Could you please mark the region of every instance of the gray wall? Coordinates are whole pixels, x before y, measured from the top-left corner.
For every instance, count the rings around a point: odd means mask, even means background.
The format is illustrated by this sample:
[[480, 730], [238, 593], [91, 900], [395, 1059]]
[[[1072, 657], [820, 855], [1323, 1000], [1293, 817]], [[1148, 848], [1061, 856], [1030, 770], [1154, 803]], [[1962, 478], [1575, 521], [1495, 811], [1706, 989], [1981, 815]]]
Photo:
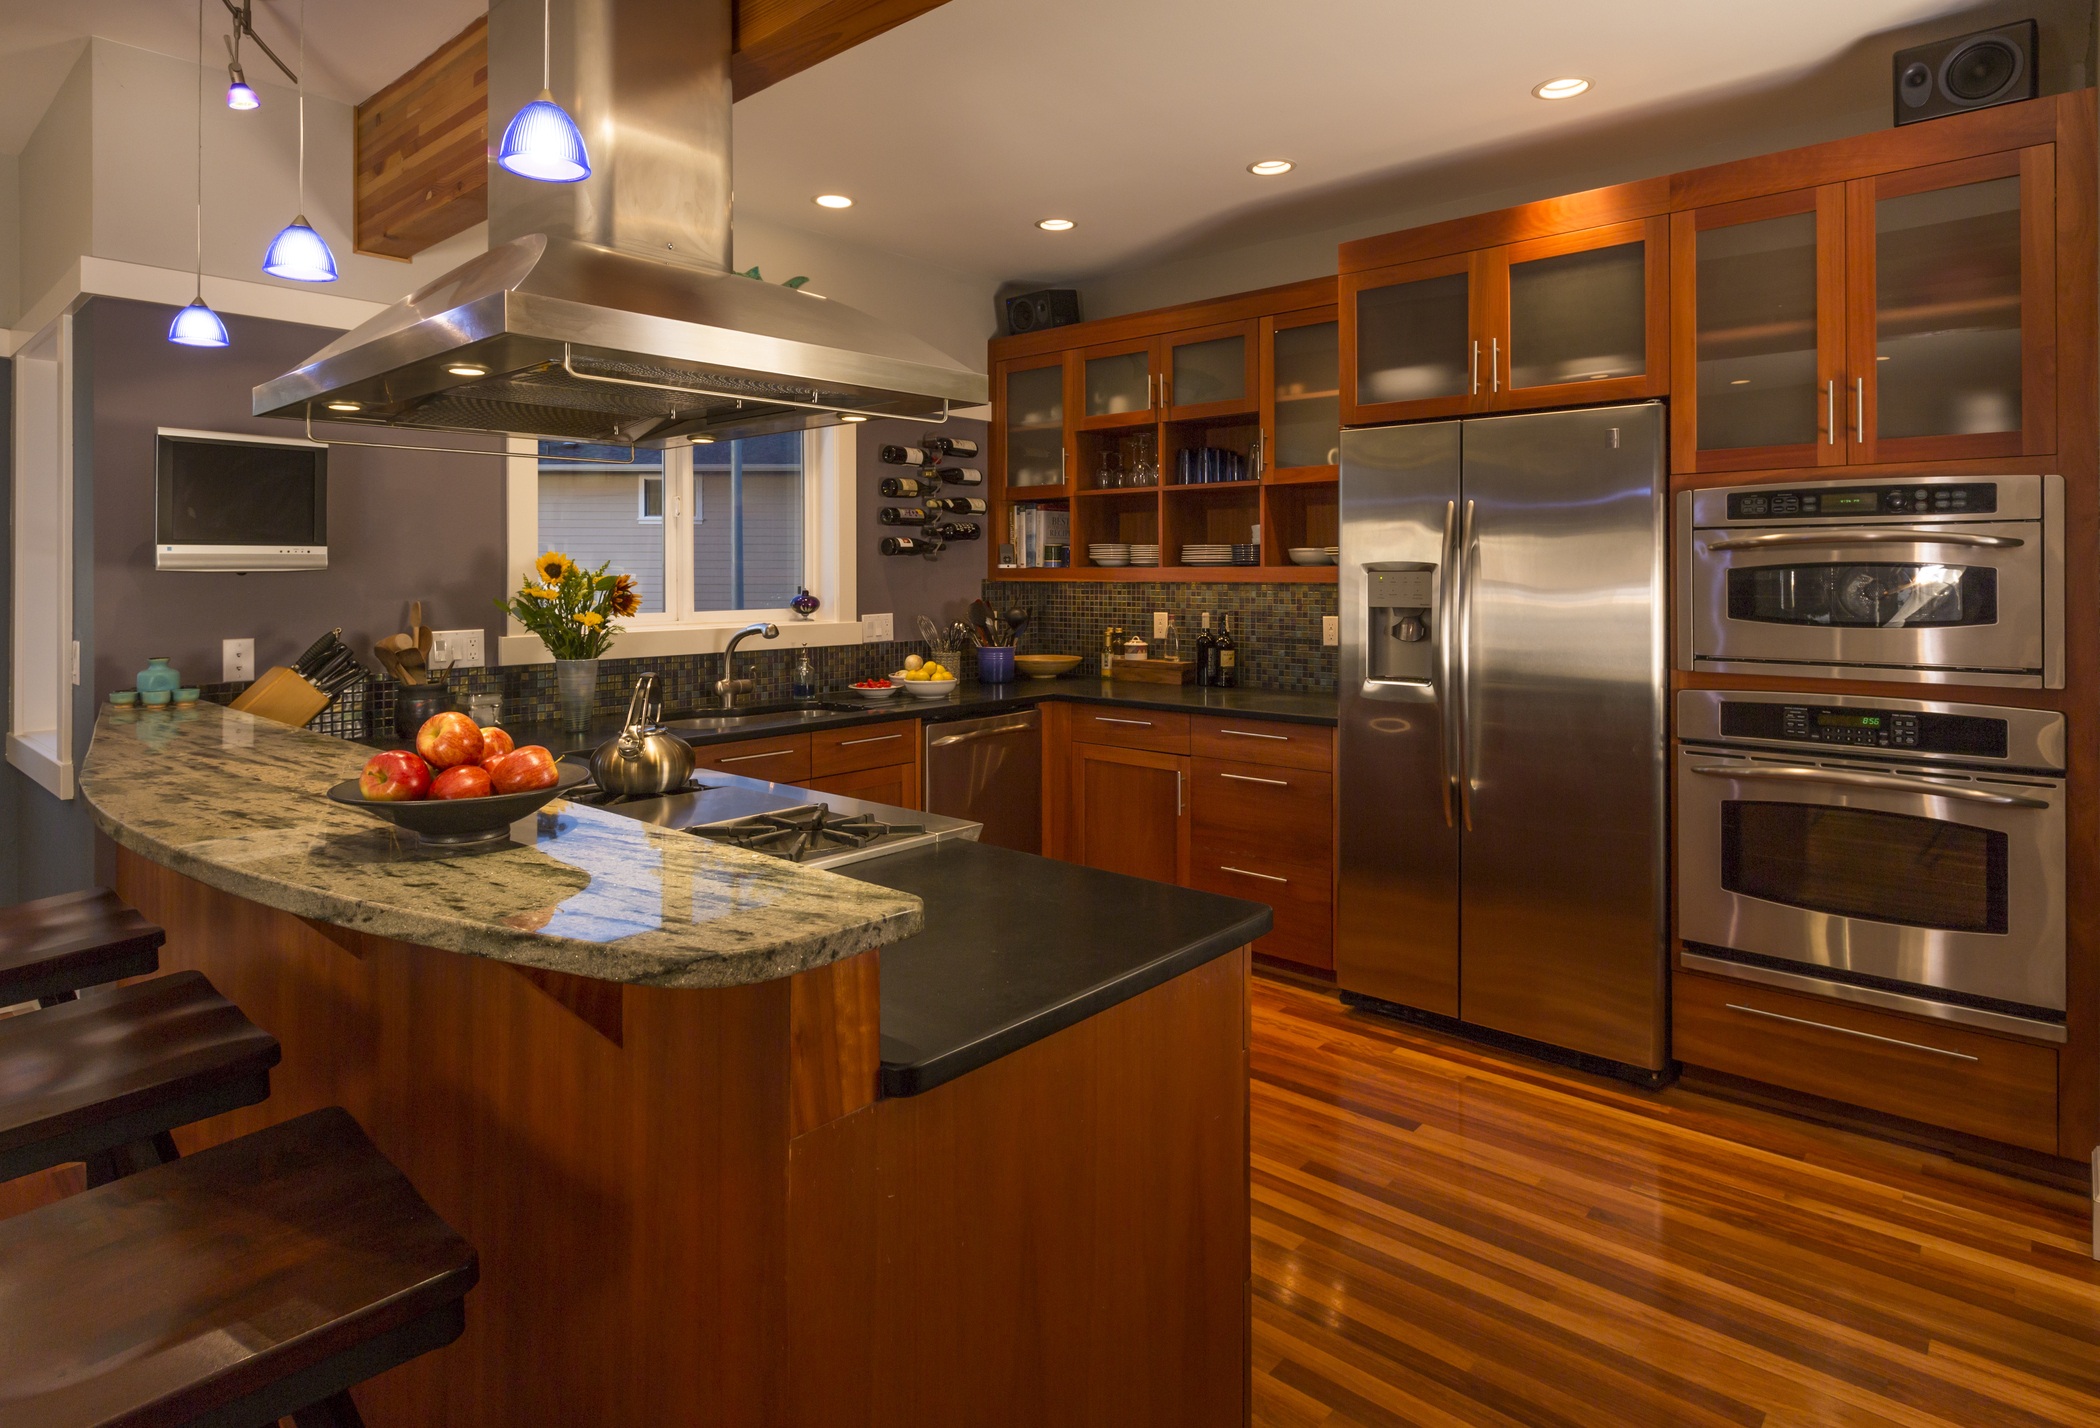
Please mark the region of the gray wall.
[[[909, 469], [883, 466], [878, 455], [885, 444], [912, 445], [933, 434], [972, 438], [988, 448], [989, 424], [957, 419], [937, 429], [912, 423], [872, 421], [858, 427], [858, 597], [860, 614], [893, 613], [897, 639], [916, 640], [916, 616], [923, 614], [944, 625], [961, 617], [982, 589], [994, 537], [988, 517], [967, 517], [986, 529], [983, 540], [954, 544], [936, 557], [887, 557], [880, 554], [879, 541], [884, 535], [915, 534], [917, 529], [881, 526], [877, 513], [882, 506], [915, 504], [881, 497], [878, 484], [885, 475], [910, 475]], [[972, 461], [952, 463], [987, 468], [988, 454]], [[984, 494], [984, 487], [970, 492], [956, 487], [957, 494]]]
[[[231, 345], [221, 350], [178, 347], [164, 340], [172, 308], [98, 297], [75, 329], [89, 331], [93, 358], [82, 366], [92, 397], [94, 631], [90, 700], [129, 684], [150, 655], [168, 655], [192, 684], [219, 681], [223, 638], [254, 638], [258, 671], [293, 659], [319, 634], [336, 625], [369, 666], [374, 640], [404, 628], [409, 601], [420, 598], [432, 628], [501, 628], [494, 601], [507, 592], [503, 464], [494, 459], [334, 447], [329, 460], [330, 567], [325, 571], [249, 574], [157, 572], [153, 566], [155, 428], [163, 426], [280, 436], [299, 436], [298, 424], [248, 415], [250, 387], [286, 371], [340, 334], [321, 328], [230, 316]], [[483, 439], [437, 436], [435, 445], [484, 445]], [[330, 426], [329, 437], [361, 434]]]

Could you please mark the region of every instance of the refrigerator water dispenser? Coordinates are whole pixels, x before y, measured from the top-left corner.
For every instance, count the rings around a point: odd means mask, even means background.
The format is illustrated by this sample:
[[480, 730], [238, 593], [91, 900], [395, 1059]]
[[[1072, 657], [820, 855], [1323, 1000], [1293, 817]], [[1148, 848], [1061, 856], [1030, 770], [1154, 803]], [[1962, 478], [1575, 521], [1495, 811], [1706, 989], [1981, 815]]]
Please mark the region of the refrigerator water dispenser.
[[1429, 683], [1433, 676], [1434, 643], [1431, 639], [1437, 570], [1436, 565], [1412, 562], [1391, 562], [1366, 565], [1368, 675], [1372, 680]]

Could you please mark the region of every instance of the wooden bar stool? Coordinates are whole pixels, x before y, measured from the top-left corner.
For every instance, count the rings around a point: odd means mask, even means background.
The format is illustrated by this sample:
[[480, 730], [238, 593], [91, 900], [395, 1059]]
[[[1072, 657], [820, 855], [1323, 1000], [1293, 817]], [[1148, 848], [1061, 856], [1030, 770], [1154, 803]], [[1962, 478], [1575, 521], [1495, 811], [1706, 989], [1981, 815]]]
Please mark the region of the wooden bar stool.
[[107, 889], [96, 888], [27, 902], [0, 909], [0, 1008], [34, 1000], [47, 1006], [70, 999], [82, 988], [152, 973], [158, 969], [158, 951], [166, 935]]
[[0, 1303], [19, 1307], [0, 1341], [0, 1428], [169, 1428], [208, 1423], [214, 1428], [260, 1428], [288, 1414], [300, 1428], [356, 1428], [361, 1422], [347, 1389], [457, 1338], [464, 1328], [464, 1297], [479, 1277], [475, 1253], [373, 1146], [346, 1111], [330, 1107], [0, 1222]]
[[267, 1098], [270, 1070], [282, 1055], [276, 1039], [253, 1024], [196, 972], [181, 972], [120, 987], [0, 1022], [0, 1181], [75, 1160], [86, 1161], [90, 1187], [176, 1157], [171, 1130]]

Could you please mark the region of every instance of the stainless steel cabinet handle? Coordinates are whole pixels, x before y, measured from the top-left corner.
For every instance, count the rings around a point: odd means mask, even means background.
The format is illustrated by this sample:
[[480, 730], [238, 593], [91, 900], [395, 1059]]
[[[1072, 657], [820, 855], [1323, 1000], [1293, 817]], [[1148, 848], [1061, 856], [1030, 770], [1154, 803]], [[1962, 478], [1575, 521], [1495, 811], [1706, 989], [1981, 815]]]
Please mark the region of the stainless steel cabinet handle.
[[1060, 473], [1059, 484], [1063, 485], [1068, 483], [1068, 453], [1061, 445], [1060, 452]]
[[1288, 780], [1242, 775], [1222, 772], [1219, 776], [1224, 779], [1275, 786], [1290, 787]]
[[1289, 742], [1291, 737], [1275, 734], [1227, 729], [1221, 729], [1216, 731], [1222, 736], [1240, 737]]
[[1031, 731], [1035, 726], [1023, 723], [995, 726], [965, 733], [942, 736], [931, 741], [930, 747], [938, 748], [976, 741], [1008, 733]]
[[885, 735], [846, 740], [840, 742], [839, 747], [846, 747], [871, 743], [897, 740], [903, 737], [899, 732]]
[[1838, 439], [1836, 424], [1835, 394], [1836, 378], [1832, 377], [1826, 383], [1826, 444], [1835, 445]]
[[1459, 732], [1458, 789], [1461, 815], [1466, 830], [1472, 830], [1471, 797], [1474, 775], [1471, 739], [1473, 722], [1470, 707], [1470, 661], [1473, 593], [1471, 567], [1477, 539], [1475, 501], [1469, 498], [1465, 504], [1457, 574], [1461, 595], [1458, 612], [1459, 628], [1457, 637]]
[[1176, 768], [1177, 816], [1184, 814], [1186, 810], [1185, 797], [1185, 776], [1182, 770]]
[[1974, 1063], [1980, 1059], [1975, 1056], [1933, 1046], [1870, 1033], [1832, 1024], [1782, 1014], [1740, 1004], [1728, 1003], [1725, 1008], [1737, 1012], [1838, 1033], [1845, 1035]]
[[1225, 865], [1219, 865], [1219, 871], [1247, 877], [1278, 883], [1288, 883], [1289, 879], [1285, 877], [1270, 875]]
[[717, 759], [716, 763], [720, 764], [767, 759], [791, 755], [797, 751], [790, 749], [779, 750], [736, 756], [730, 756]]
[[1126, 725], [1142, 727], [1153, 727], [1152, 721], [1123, 718], [1108, 716], [1093, 716], [1096, 722]]
[[2046, 809], [2051, 806], [2047, 800], [2018, 795], [1995, 793], [1982, 789], [1884, 775], [1799, 766], [1755, 764], [1691, 765], [1691, 772], [1710, 777], [1752, 781], [1809, 782], [1944, 798], [2001, 807]]
[[1840, 532], [1788, 531], [1730, 538], [1709, 542], [1707, 549], [1713, 551], [1809, 546], [1818, 547], [1856, 545], [1931, 544], [1990, 549], [2016, 549], [2026, 544], [2022, 538], [1977, 533], [1904, 528], [1870, 528]]
[[1470, 395], [1478, 395], [1478, 365], [1479, 345], [1476, 337], [1471, 343], [1471, 374]]
[[1863, 444], [1865, 440], [1864, 419], [1864, 380], [1863, 376], [1855, 380], [1855, 439], [1857, 443]]
[[1491, 394], [1499, 392], [1499, 337], [1491, 338]]

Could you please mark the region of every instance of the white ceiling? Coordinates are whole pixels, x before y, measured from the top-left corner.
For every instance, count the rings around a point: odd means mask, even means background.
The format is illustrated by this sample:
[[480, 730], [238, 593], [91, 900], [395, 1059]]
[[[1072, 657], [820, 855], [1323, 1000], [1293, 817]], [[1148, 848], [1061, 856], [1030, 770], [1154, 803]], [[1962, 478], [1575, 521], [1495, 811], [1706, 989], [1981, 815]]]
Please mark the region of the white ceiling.
[[[1866, 35], [1976, 7], [1973, 0], [1243, 0], [952, 0], [935, 10], [738, 104], [735, 120], [738, 211], [1006, 279], [1054, 279], [1110, 272], [1148, 259], [1186, 235], [1259, 205], [1291, 202], [1428, 162], [1751, 88], [1772, 86], [1826, 64]], [[1569, 73], [1594, 81], [1588, 95], [1553, 104], [1530, 97], [1533, 84]], [[1295, 160], [1298, 169], [1282, 178], [1254, 178], [1245, 165], [1268, 156]], [[854, 197], [850, 211], [818, 210], [809, 200], [822, 191]], [[1046, 215], [1075, 219], [1075, 231], [1049, 235], [1032, 226]], [[1863, 70], [1886, 85], [1886, 58]]]
[[[190, 59], [197, 51], [197, 0], [0, 0], [0, 153], [19, 153], [90, 35], [155, 52]], [[352, 103], [362, 100], [418, 62], [486, 10], [485, 0], [256, 0], [255, 30], [287, 63], [297, 68], [297, 22], [303, 2], [307, 11], [308, 92]], [[230, 19], [221, 0], [205, 0], [207, 62], [223, 65]], [[284, 82], [269, 61], [244, 45], [243, 65], [251, 80]]]

